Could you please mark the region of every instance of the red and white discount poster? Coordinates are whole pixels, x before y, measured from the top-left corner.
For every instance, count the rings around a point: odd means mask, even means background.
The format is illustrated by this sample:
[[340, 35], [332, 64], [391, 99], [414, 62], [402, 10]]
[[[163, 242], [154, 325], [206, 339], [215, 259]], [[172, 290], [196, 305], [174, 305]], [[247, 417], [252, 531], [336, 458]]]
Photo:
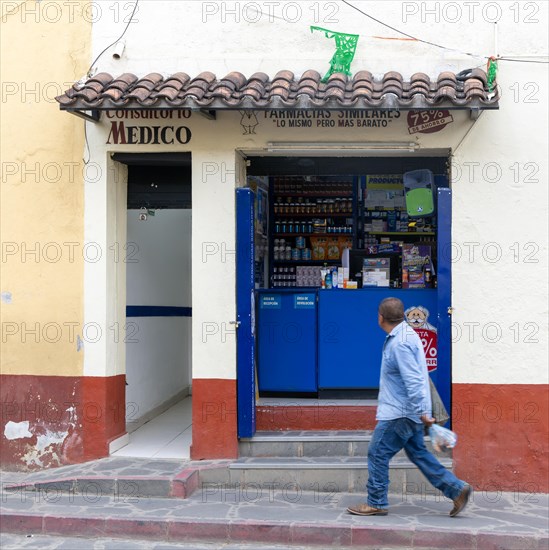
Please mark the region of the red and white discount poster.
[[430, 314], [428, 309], [422, 306], [414, 306], [409, 308], [405, 312], [405, 316], [406, 320], [414, 329], [419, 336], [421, 340], [425, 354], [428, 371], [431, 372], [437, 369], [437, 355], [438, 351], [437, 344], [437, 329], [427, 321]]
[[429, 372], [433, 371], [437, 369], [437, 335], [436, 331], [420, 329], [416, 329], [416, 331], [420, 337], [423, 346], [426, 359], [427, 366]]

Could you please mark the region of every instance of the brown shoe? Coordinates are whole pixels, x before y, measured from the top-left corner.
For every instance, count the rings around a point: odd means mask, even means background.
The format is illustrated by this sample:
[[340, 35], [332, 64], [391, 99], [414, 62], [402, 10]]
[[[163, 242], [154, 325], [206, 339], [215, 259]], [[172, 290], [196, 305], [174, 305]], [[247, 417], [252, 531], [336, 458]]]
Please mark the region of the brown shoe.
[[368, 516], [373, 516], [375, 515], [384, 516], [388, 514], [388, 509], [380, 509], [372, 507], [366, 504], [359, 504], [354, 506], [346, 508], [348, 512], [355, 515]]
[[457, 516], [466, 506], [469, 500], [472, 490], [471, 486], [465, 485], [458, 497], [453, 501], [454, 506], [449, 515], [453, 517]]

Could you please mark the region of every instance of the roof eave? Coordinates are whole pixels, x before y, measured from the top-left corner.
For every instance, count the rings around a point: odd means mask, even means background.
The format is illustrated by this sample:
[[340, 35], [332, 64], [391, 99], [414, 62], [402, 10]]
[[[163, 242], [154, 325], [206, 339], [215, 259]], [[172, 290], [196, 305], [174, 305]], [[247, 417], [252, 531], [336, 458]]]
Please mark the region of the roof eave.
[[397, 101], [384, 99], [378, 102], [370, 102], [366, 100], [358, 100], [352, 105], [343, 105], [337, 100], [331, 100], [319, 103], [308, 100], [300, 100], [290, 105], [282, 99], [272, 101], [266, 104], [227, 105], [222, 99], [214, 99], [207, 106], [189, 98], [183, 103], [175, 105], [165, 100], [159, 100], [149, 105], [133, 101], [121, 105], [106, 99], [99, 105], [95, 104], [91, 106], [84, 101], [79, 99], [69, 105], [60, 103], [60, 110], [75, 114], [93, 122], [98, 122], [100, 111], [131, 110], [176, 110], [187, 109], [199, 112], [232, 111], [251, 110], [260, 111], [283, 110], [346, 110], [397, 111], [424, 110], [468, 110], [473, 113], [485, 110], [499, 110], [499, 104], [497, 100], [488, 102], [475, 98], [466, 102], [466, 104], [457, 104], [449, 99], [442, 100], [432, 104], [424, 100], [418, 101], [411, 101], [407, 104]]

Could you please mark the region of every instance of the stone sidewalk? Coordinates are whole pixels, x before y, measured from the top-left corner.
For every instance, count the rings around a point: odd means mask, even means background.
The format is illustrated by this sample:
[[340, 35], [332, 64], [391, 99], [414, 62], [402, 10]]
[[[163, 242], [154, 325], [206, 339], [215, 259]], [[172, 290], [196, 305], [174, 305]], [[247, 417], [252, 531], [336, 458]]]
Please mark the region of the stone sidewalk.
[[[390, 515], [383, 517], [356, 517], [345, 512], [347, 506], [364, 500], [365, 494], [327, 493], [301, 490], [296, 484], [280, 487], [249, 484], [241, 488], [213, 482], [199, 486], [188, 499], [155, 496], [159, 480], [173, 478], [190, 469], [193, 463], [139, 459], [110, 459], [26, 475], [2, 472], [1, 532], [23, 534], [147, 539], [170, 542], [193, 540], [236, 544], [257, 541], [283, 546], [357, 547], [368, 548], [483, 549], [549, 549], [549, 495], [475, 492], [467, 509], [457, 518], [449, 518], [451, 502], [426, 487], [426, 494], [390, 495]], [[116, 492], [97, 480], [127, 479], [131, 477], [147, 484], [149, 496]], [[55, 485], [46, 485], [35, 491], [21, 483], [77, 479], [88, 481], [62, 493]], [[13, 484], [20, 484], [16, 489], [9, 489]], [[216, 465], [211, 462], [201, 467]]]
[[[143, 550], [289, 550], [287, 545], [253, 543], [207, 542], [203, 541], [197, 542], [160, 542], [149, 540], [141, 540], [102, 538], [88, 539], [81, 537], [66, 537], [41, 535], [33, 536], [6, 534], [0, 534], [0, 549], [5, 550]], [[319, 550], [319, 546], [295, 546], [290, 550]], [[337, 547], [341, 550], [351, 550], [351, 547]], [[395, 550], [390, 548], [379, 548], [376, 550]]]

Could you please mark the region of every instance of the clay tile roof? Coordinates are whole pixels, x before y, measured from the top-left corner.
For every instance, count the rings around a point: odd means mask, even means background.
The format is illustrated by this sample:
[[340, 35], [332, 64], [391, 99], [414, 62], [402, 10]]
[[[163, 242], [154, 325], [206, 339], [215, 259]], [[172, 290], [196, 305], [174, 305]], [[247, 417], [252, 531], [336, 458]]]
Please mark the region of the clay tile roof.
[[274, 96], [279, 96], [285, 99], [288, 99], [290, 91], [289, 88], [290, 88], [289, 83], [287, 83], [283, 82], [279, 84], [279, 83], [271, 88], [269, 96], [272, 98]]
[[157, 73], [151, 73], [140, 79], [143, 81], [148, 81], [154, 83], [152, 84], [156, 84], [159, 82], [163, 81], [163, 78], [161, 74]]
[[294, 73], [288, 70], [282, 70], [284, 71], [279, 71], [275, 76], [273, 80], [282, 79], [287, 80], [285, 81], [292, 82], [294, 79]]
[[372, 82], [373, 78], [372, 74], [368, 71], [363, 70], [358, 72], [354, 75], [353, 80], [354, 82], [365, 81]]
[[441, 73], [440, 73], [437, 79], [437, 82], [440, 82], [444, 80], [450, 80], [454, 82], [456, 82], [456, 75], [452, 72], [446, 71]]
[[322, 77], [321, 77], [320, 73], [314, 70], [308, 70], [303, 73], [301, 77], [300, 82], [306, 80], [311, 80], [317, 83], [317, 85], [320, 81]]
[[435, 99], [438, 100], [439, 98], [446, 97], [452, 99], [456, 97], [456, 91], [453, 87], [449, 86], [440, 87], [435, 96]]
[[75, 96], [88, 102], [92, 102], [96, 100], [97, 99], [99, 94], [98, 95], [97, 91], [90, 87], [85, 87], [81, 90], [76, 92]]
[[386, 109], [459, 108], [498, 109], [499, 92], [496, 85], [492, 94], [488, 93], [486, 73], [480, 69], [473, 69], [456, 74], [449, 71], [442, 72], [435, 79], [422, 72], [414, 73], [408, 82], [399, 72], [389, 71], [380, 78], [375, 78], [369, 71], [361, 70], [351, 76], [335, 72], [324, 84], [318, 71], [311, 69], [298, 76], [289, 70], [281, 70], [272, 78], [262, 72], [257, 72], [247, 79], [241, 72], [233, 71], [218, 79], [213, 73], [205, 71], [192, 78], [187, 73], [178, 72], [166, 77], [158, 73], [151, 73], [139, 78], [131, 73], [125, 73], [115, 78], [107, 73], [100, 73], [92, 77], [83, 85], [76, 84], [56, 99], [64, 110], [95, 110], [154, 108], [227, 109], [297, 109], [304, 108], [351, 109], [377, 108]]
[[476, 68], [471, 71], [470, 78], [475, 78], [482, 81], [483, 85], [487, 85], [487, 75], [482, 69]]
[[124, 96], [123, 92], [115, 87], [105, 90], [101, 95], [101, 99], [108, 99], [113, 101], [114, 102], [118, 102]]
[[99, 73], [91, 78], [90, 78], [88, 82], [98, 82], [102, 84], [104, 86], [110, 83], [113, 79], [113, 77], [108, 73]]
[[411, 97], [417, 94], [424, 96], [429, 96], [429, 85], [423, 82], [414, 82], [410, 87], [408, 90], [408, 96]]
[[403, 78], [401, 74], [397, 72], [393, 71], [386, 73], [383, 78], [384, 83], [388, 81], [394, 80], [402, 83], [403, 82]]
[[133, 84], [137, 81], [138, 81], [138, 77], [135, 75], [131, 73], [124, 73], [116, 78], [116, 79], [113, 80], [116, 82], [120, 82], [126, 84], [127, 86], [131, 86]]
[[126, 96], [130, 99], [136, 99], [142, 102], [146, 101], [151, 97], [150, 90], [143, 86], [140, 86], [135, 88]]
[[372, 98], [372, 95], [373, 96], [371, 87], [359, 85], [354, 88], [353, 93], [353, 100], [357, 100], [356, 99], [361, 97], [368, 98]]
[[190, 80], [190, 76], [186, 73], [182, 72], [177, 72], [179, 73], [175, 73], [168, 78], [165, 82], [170, 82], [173, 80], [177, 81], [183, 85], [187, 84]]
[[422, 82], [427, 84], [428, 86], [430, 82], [430, 79], [428, 75], [424, 73], [419, 72], [412, 75], [411, 79], [410, 79], [412, 83]]
[[384, 94], [390, 93], [394, 93], [395, 94], [399, 97], [403, 97], [403, 91], [402, 86], [393, 83], [393, 84], [389, 83], [388, 85], [384, 86], [383, 91]]
[[164, 86], [157, 92], [158, 93], [154, 96], [160, 98], [166, 97], [165, 98], [170, 100], [173, 101], [177, 98], [179, 91], [178, 89], [173, 87], [168, 86]]
[[262, 84], [267, 84], [270, 80], [268, 75], [264, 73], [260, 72], [256, 72], [258, 73], [254, 73], [250, 78], [249, 81], [258, 81], [264, 83]]

